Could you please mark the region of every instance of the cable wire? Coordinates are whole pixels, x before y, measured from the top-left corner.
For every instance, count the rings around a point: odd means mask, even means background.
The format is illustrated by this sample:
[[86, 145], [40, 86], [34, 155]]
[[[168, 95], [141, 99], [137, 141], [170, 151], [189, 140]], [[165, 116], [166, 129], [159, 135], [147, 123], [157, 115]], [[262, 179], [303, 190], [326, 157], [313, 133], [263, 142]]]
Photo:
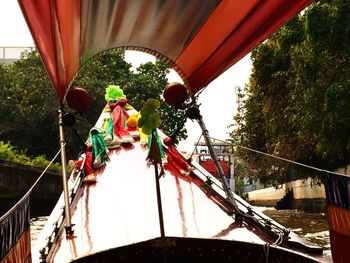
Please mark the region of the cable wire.
[[[319, 168], [301, 163], [287, 159], [282, 157], [274, 156], [274, 155], [263, 152], [243, 146], [231, 143], [232, 146], [244, 149], [250, 151], [267, 156], [273, 158], [287, 162], [304, 167], [310, 169], [329, 174], [339, 175], [341, 176], [345, 176], [349, 177], [349, 175], [344, 174], [327, 170]], [[212, 138], [212, 139], [222, 142], [228, 143], [227, 141], [219, 140], [221, 139]]]

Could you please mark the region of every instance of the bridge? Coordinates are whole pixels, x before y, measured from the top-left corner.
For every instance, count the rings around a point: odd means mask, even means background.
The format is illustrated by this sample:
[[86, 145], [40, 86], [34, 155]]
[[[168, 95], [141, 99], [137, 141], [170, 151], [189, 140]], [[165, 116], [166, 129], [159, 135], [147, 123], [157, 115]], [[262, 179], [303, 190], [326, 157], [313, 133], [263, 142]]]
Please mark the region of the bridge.
[[[34, 167], [8, 161], [0, 159], [0, 217], [9, 209], [21, 199], [24, 194], [28, 191], [39, 176], [43, 170], [43, 168]], [[56, 202], [62, 191], [62, 176], [57, 172], [49, 169], [39, 183], [33, 190], [31, 197], [31, 208], [32, 216], [34, 217], [38, 215], [48, 215]]]
[[0, 64], [10, 64], [19, 59], [20, 59], [22, 53], [26, 51], [31, 51], [36, 48], [34, 47], [16, 46], [0, 46]]

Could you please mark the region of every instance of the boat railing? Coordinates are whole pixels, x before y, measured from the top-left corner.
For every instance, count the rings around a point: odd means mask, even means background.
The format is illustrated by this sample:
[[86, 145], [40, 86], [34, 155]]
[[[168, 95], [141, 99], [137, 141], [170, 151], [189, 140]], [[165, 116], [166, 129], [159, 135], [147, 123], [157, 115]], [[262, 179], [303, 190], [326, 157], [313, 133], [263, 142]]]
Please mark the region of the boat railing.
[[219, 195], [221, 196], [222, 200], [227, 200], [227, 202], [222, 202], [229, 214], [233, 216], [236, 215], [231, 211], [237, 208], [242, 216], [244, 221], [245, 220], [253, 222], [259, 226], [272, 236], [276, 239], [272, 244], [277, 245], [296, 246], [302, 249], [305, 249], [310, 252], [316, 254], [322, 254], [322, 248], [313, 244], [313, 243], [301, 240], [298, 235], [297, 235], [264, 214], [235, 193], [232, 193], [236, 202], [237, 207], [233, 207], [227, 199], [225, 192], [222, 186], [220, 181], [214, 176], [208, 172], [201, 166], [196, 162], [192, 162], [191, 164], [194, 169], [193, 171], [196, 176], [209, 187]]
[[[277, 237], [276, 242], [279, 244], [283, 242], [284, 240], [288, 240], [290, 232], [289, 230], [262, 213], [263, 212], [258, 211], [250, 204], [244, 200], [236, 194], [232, 192], [234, 198], [238, 206], [236, 207], [240, 210], [238, 212], [242, 215], [247, 218], [248, 217], [252, 219]], [[221, 182], [214, 176], [203, 168], [199, 163], [190, 161], [190, 163], [193, 168], [196, 175], [211, 188], [218, 194], [221, 196], [222, 200], [227, 200], [226, 194]], [[226, 208], [229, 214], [234, 214], [234, 209], [230, 203], [231, 202], [227, 202]], [[163, 139], [167, 136], [160, 130], [157, 131], [162, 139]], [[186, 159], [184, 155], [181, 152], [180, 154]]]
[[[45, 237], [45, 241], [42, 246], [39, 250], [39, 256], [40, 262], [47, 262], [47, 258], [49, 258], [52, 252], [51, 250], [53, 245], [56, 241], [59, 235], [63, 228], [65, 222], [65, 218], [64, 197], [62, 193], [57, 204], [53, 210], [49, 219], [44, 228], [43, 232], [48, 233]], [[73, 169], [69, 177], [68, 183], [69, 189], [69, 198], [70, 210], [75, 206], [74, 200], [78, 193], [82, 188], [80, 188], [84, 174], [83, 171], [86, 159], [85, 156], [82, 156], [83, 159], [80, 168]]]
[[[59, 150], [50, 162], [42, 172], [37, 179], [30, 188], [16, 204], [3, 215], [0, 218], [0, 228], [2, 243], [1, 245], [2, 247], [0, 251], [0, 262], [6, 254], [12, 249], [19, 237], [23, 234], [27, 227], [29, 228], [30, 222], [30, 196], [35, 187], [36, 187], [59, 154], [60, 154], [61, 150]], [[25, 251], [22, 251], [24, 256]]]
[[[310, 242], [302, 241], [299, 236], [292, 232], [257, 209], [232, 191], [232, 195], [235, 201], [236, 206], [232, 205], [220, 180], [206, 170], [198, 163], [191, 160], [191, 157], [187, 158], [180, 152], [178, 153], [185, 159], [189, 159], [188, 161], [193, 169], [193, 174], [201, 181], [202, 187], [205, 183], [205, 189], [201, 189], [205, 191], [212, 189], [211, 196], [219, 196], [219, 200], [215, 203], [219, 206], [231, 216], [235, 217], [238, 221], [243, 220], [252, 222], [263, 229], [274, 239], [273, 244], [276, 245], [297, 246], [301, 245], [301, 247], [315, 254], [322, 254], [322, 248]], [[160, 136], [163, 140], [166, 136], [162, 131], [158, 130]]]
[[[253, 219], [265, 228], [273, 232], [278, 236], [283, 235], [284, 238], [288, 238], [290, 231], [281, 225], [274, 221], [259, 211], [257, 211], [254, 207], [237, 195], [237, 194], [233, 193], [233, 195], [240, 211], [244, 217], [248, 217]], [[192, 166], [200, 173], [196, 173], [197, 177], [198, 176], [209, 185], [215, 191], [223, 197], [221, 198], [226, 198], [223, 187], [222, 186], [218, 179], [208, 172], [196, 162], [192, 162]]]

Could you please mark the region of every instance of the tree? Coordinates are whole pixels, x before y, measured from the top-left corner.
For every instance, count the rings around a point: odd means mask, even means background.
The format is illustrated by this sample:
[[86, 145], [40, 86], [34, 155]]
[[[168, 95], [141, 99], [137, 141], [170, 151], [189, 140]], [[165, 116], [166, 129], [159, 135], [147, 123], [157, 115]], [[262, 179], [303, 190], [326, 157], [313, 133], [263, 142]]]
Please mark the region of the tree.
[[[185, 116], [185, 110], [181, 110], [176, 111], [165, 103], [161, 96], [164, 89], [168, 82], [167, 75], [170, 70], [168, 66], [159, 59], [155, 63], [149, 62], [140, 65], [135, 72], [131, 72], [131, 65], [125, 61], [124, 51], [117, 50], [100, 55], [91, 60], [80, 72], [77, 79], [74, 84], [76, 86], [82, 86], [88, 88], [94, 99], [96, 109], [93, 115], [91, 114], [89, 119], [96, 120], [101, 110], [106, 103], [104, 99], [105, 89], [109, 84], [115, 84], [120, 86], [126, 95], [129, 103], [137, 110], [141, 110], [142, 106], [150, 97], [161, 101], [160, 111], [162, 123], [160, 128], [167, 134], [172, 135], [174, 130], [178, 130], [175, 138], [179, 140], [187, 137], [187, 133], [183, 123], [181, 126], [181, 121]], [[95, 123], [89, 123], [90, 127]]]
[[8, 121], [8, 114], [10, 111], [10, 98], [8, 95], [7, 89], [7, 84], [11, 82], [8, 79], [8, 74], [7, 67], [2, 64], [0, 64], [0, 120], [4, 120], [0, 123], [0, 136], [7, 128], [6, 122]]
[[1, 130], [1, 140], [8, 141], [22, 149], [27, 149], [29, 154], [45, 154], [49, 155], [53, 153], [49, 149], [57, 145], [57, 122], [52, 121], [56, 116], [58, 105], [55, 94], [45, 71], [43, 67], [37, 52], [25, 52], [21, 59], [6, 67], [6, 77], [2, 87], [1, 99], [3, 107], [1, 109], [1, 126], [6, 128]]
[[166, 64], [159, 60], [157, 60], [155, 64], [149, 62], [149, 63], [144, 64], [139, 67], [131, 80], [125, 88], [125, 92], [128, 99], [137, 110], [141, 109], [143, 104], [150, 98], [158, 99], [161, 102], [160, 113], [162, 121], [160, 128], [165, 133], [174, 138], [174, 142], [176, 142], [187, 137], [187, 131], [184, 127], [184, 121], [186, 118], [186, 111], [184, 106], [176, 110], [165, 103], [165, 102], [161, 95], [165, 87], [168, 83], [167, 79], [167, 75], [170, 71]]
[[[301, 45], [294, 50], [292, 59], [293, 67], [295, 74], [295, 94], [299, 94], [298, 98], [300, 101], [300, 110], [304, 113], [304, 117], [300, 119], [300, 127], [304, 131], [301, 135], [314, 142], [313, 148], [316, 161], [315, 163], [319, 165], [325, 163], [327, 168], [332, 169], [341, 166], [346, 165], [349, 161], [350, 140], [348, 135], [350, 114], [348, 107], [350, 100], [350, 84], [349, 80], [350, 64], [349, 54], [350, 48], [348, 44], [350, 39], [350, 22], [343, 17], [350, 12], [350, 1], [331, 1], [324, 3], [319, 3], [314, 5], [306, 11], [305, 22], [305, 39]], [[299, 50], [303, 50], [302, 55]], [[304, 92], [299, 93], [300, 89]]]
[[[0, 140], [7, 141], [21, 149], [27, 149], [28, 154], [32, 155], [45, 154], [51, 158], [58, 150], [58, 142], [57, 110], [59, 106], [56, 94], [48, 78], [37, 51], [25, 52], [21, 59], [10, 65], [0, 67], [0, 114], [1, 118], [0, 123]], [[83, 66], [74, 82], [72, 87], [81, 86], [87, 89], [93, 98], [91, 107], [82, 114], [76, 114], [77, 118], [76, 129], [66, 129], [67, 151], [69, 158], [74, 158], [79, 150], [77, 146], [85, 140], [90, 129], [94, 125], [106, 102], [104, 98], [106, 87], [110, 84], [116, 84], [121, 86], [128, 97], [129, 102], [137, 109], [141, 108], [143, 102], [150, 98], [160, 99], [162, 91], [167, 83], [166, 75], [170, 69], [161, 61], [141, 65], [136, 73], [131, 71], [131, 65], [125, 61], [124, 50], [113, 50], [94, 57]], [[162, 129], [166, 132], [171, 131], [171, 125], [175, 125], [178, 118], [178, 113], [171, 109], [162, 102], [162, 106], [167, 107], [162, 109], [161, 113], [164, 117]], [[178, 137], [183, 139], [186, 133], [183, 126]], [[71, 111], [67, 106], [66, 111]], [[77, 132], [81, 138], [77, 137]]]
[[[349, 57], [350, 22], [343, 17], [350, 12], [350, 1], [340, 1], [336, 0], [319, 2], [310, 6], [303, 15], [290, 22], [268, 40], [253, 51], [252, 56], [254, 70], [245, 91], [248, 96], [240, 112], [235, 118], [238, 129], [232, 133], [233, 140], [241, 145], [286, 158], [322, 168], [332, 170], [349, 162], [350, 140], [348, 135], [350, 112], [347, 108], [350, 102], [350, 90], [348, 77], [350, 68]], [[241, 158], [247, 158], [254, 177], [266, 183], [276, 183], [285, 182], [291, 174], [305, 177], [309, 176], [311, 172], [302, 171], [285, 163], [277, 161], [244, 151], [240, 151]]]

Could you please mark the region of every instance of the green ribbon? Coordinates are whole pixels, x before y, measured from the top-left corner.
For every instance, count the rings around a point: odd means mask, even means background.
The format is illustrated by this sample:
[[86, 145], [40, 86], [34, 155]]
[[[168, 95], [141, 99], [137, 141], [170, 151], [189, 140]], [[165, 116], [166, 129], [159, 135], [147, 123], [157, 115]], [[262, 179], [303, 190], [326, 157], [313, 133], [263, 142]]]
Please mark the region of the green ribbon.
[[[165, 153], [163, 149], [163, 144], [162, 146], [161, 140], [156, 130], [153, 130], [151, 134], [149, 135], [148, 140], [148, 147], [151, 151], [152, 142], [153, 144], [154, 140], [153, 138], [155, 138], [156, 143], [158, 150], [159, 148], [159, 153], [157, 153], [155, 154], [160, 156], [157, 158], [156, 156], [154, 159], [160, 159], [158, 158], [163, 159], [165, 157]], [[151, 155], [153, 155], [152, 152]]]
[[92, 155], [93, 163], [95, 159], [100, 156], [101, 160], [101, 164], [105, 162], [106, 150], [106, 145], [104, 140], [102, 136], [98, 131], [94, 131], [91, 135], [92, 144], [93, 148]]

